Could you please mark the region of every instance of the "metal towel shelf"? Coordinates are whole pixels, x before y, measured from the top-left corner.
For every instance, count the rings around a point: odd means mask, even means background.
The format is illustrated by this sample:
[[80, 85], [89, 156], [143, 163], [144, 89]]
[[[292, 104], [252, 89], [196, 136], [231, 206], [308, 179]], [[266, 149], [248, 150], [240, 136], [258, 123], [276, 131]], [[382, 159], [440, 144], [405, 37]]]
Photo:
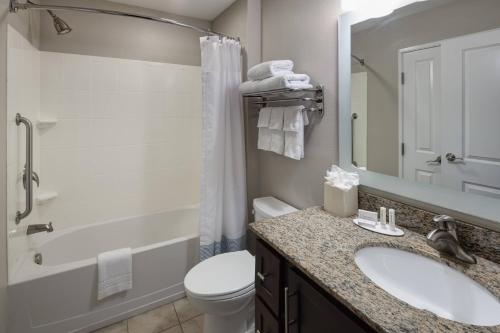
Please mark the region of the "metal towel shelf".
[[[250, 104], [263, 106], [264, 107], [271, 104], [275, 106], [275, 103], [280, 103], [303, 102], [300, 104], [309, 104], [309, 106], [304, 105], [305, 107], [304, 111], [314, 112], [318, 112], [321, 118], [324, 116], [324, 90], [323, 86], [317, 86], [316, 88], [293, 90], [295, 89], [281, 89], [266, 91], [252, 93], [248, 93], [241, 95], [245, 98], [254, 98], [255, 100], [250, 102]], [[308, 95], [314, 95], [312, 96], [306, 96]]]

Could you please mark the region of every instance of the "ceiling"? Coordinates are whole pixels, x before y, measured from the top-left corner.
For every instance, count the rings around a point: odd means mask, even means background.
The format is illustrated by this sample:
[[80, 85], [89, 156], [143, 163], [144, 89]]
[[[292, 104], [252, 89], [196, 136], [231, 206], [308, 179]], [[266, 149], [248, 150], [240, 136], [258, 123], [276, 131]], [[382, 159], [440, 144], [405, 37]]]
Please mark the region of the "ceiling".
[[236, 0], [111, 0], [112, 2], [152, 9], [179, 15], [212, 21], [215, 18], [232, 4]]

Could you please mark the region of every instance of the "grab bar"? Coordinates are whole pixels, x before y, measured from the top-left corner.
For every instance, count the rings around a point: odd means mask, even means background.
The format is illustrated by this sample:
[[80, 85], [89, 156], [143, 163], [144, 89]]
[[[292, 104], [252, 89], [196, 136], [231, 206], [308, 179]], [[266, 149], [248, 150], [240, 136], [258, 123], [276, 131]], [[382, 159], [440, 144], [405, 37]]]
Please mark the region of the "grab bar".
[[15, 219], [16, 224], [19, 224], [21, 220], [27, 217], [31, 213], [33, 204], [33, 181], [36, 181], [39, 186], [39, 181], [38, 176], [33, 170], [33, 126], [30, 120], [21, 116], [18, 112], [15, 119], [17, 127], [23, 124], [26, 126], [26, 160], [23, 175], [23, 185], [25, 189], [26, 193], [26, 207], [24, 212], [17, 211]]

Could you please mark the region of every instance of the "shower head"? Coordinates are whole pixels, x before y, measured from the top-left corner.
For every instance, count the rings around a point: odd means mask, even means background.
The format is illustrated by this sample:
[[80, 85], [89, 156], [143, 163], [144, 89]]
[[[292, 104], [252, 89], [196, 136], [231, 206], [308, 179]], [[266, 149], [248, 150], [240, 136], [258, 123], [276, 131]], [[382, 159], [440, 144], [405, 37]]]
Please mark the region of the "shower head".
[[50, 10], [46, 10], [51, 16], [53, 20], [53, 23], [58, 35], [62, 35], [70, 33], [73, 29], [63, 20]]

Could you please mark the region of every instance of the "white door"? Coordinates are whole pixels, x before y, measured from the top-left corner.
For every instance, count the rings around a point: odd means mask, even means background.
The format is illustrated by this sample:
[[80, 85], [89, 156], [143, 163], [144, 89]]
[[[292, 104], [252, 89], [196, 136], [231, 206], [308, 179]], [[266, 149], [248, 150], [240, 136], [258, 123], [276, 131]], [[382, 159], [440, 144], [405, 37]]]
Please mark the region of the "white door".
[[351, 93], [351, 109], [353, 156], [352, 155], [353, 161], [357, 167], [366, 168], [367, 164], [367, 72], [361, 72], [359, 73], [353, 73], [351, 81], [352, 82]]
[[[499, 29], [443, 41], [442, 45], [443, 63], [443, 78], [447, 79], [443, 87], [443, 121], [441, 127], [443, 134], [443, 160], [442, 167], [443, 185], [459, 190], [488, 196], [500, 199], [500, 29]], [[446, 159], [446, 154], [454, 154]]]
[[402, 128], [402, 142], [404, 146], [402, 150], [401, 166], [402, 178], [410, 180], [430, 184], [440, 184], [441, 167], [438, 160], [441, 154], [440, 131], [440, 121], [441, 65], [440, 46], [402, 53], [401, 67], [404, 74], [401, 90], [402, 94], [401, 106]]

